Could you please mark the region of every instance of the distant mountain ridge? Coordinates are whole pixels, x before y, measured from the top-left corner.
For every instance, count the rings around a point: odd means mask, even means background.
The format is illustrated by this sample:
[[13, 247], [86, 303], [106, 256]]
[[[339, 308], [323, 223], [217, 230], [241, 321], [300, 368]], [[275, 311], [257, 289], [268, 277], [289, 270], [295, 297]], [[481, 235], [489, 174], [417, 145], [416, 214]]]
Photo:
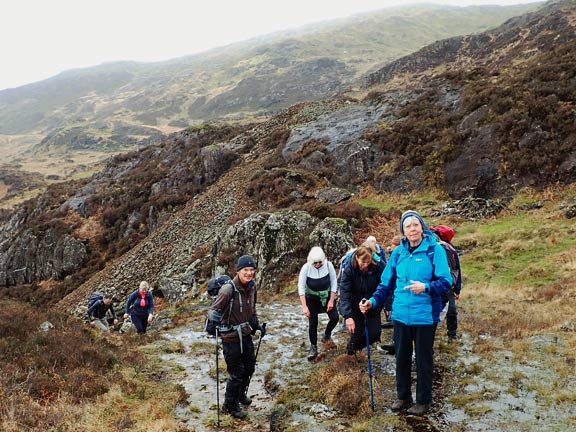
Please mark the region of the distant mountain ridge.
[[[128, 142], [148, 140], [159, 133], [169, 133], [190, 125], [217, 118], [241, 120], [262, 118], [298, 102], [323, 99], [340, 92], [369, 70], [407, 54], [436, 40], [455, 35], [481, 31], [499, 24], [510, 17], [532, 9], [536, 5], [523, 5], [511, 7], [475, 7], [461, 8], [427, 5], [389, 9], [261, 37], [195, 55], [153, 64], [122, 62], [64, 72], [50, 79], [17, 88], [0, 91], [0, 134], [22, 134], [34, 131], [49, 135], [42, 146], [59, 147], [70, 129], [80, 131], [78, 141], [97, 146], [101, 142], [122, 147]], [[129, 133], [137, 125], [156, 129], [150, 134]]]

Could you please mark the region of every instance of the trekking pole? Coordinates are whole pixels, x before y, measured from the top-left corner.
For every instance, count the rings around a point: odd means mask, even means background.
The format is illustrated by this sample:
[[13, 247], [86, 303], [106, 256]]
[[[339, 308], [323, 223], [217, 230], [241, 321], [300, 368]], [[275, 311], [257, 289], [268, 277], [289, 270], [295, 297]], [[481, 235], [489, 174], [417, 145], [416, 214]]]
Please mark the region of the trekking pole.
[[[373, 384], [372, 379], [373, 381], [371, 362], [371, 356], [369, 339], [367, 319], [367, 314], [368, 313], [364, 312], [364, 325], [365, 329], [366, 343], [368, 363], [369, 382], [371, 401], [371, 407], [373, 412], [375, 408], [373, 388]], [[364, 297], [361, 302], [363, 305], [367, 301]]]
[[218, 339], [219, 335], [218, 330], [218, 326], [216, 326], [215, 334], [216, 340], [216, 347], [215, 351], [216, 363], [216, 383], [217, 405], [217, 427], [220, 428], [220, 413], [219, 392], [219, 375], [218, 354]]
[[[257, 360], [258, 354], [263, 337], [261, 332], [259, 340], [256, 351], [255, 352], [255, 366]], [[245, 394], [247, 395], [249, 386], [251, 381], [252, 375], [253, 374], [251, 374], [248, 379], [248, 383], [245, 390]], [[265, 332], [266, 324], [267, 323], [263, 323], [262, 327], [264, 330]]]

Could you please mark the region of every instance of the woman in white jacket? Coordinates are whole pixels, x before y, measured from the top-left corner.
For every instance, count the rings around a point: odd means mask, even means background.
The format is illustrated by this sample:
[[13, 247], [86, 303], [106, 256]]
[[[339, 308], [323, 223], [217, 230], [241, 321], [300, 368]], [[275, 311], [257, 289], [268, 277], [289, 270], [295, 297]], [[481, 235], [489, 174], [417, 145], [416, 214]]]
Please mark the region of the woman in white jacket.
[[339, 317], [338, 313], [335, 307], [335, 297], [337, 289], [337, 282], [336, 273], [333, 264], [327, 260], [324, 251], [319, 247], [316, 246], [311, 248], [306, 263], [302, 266], [299, 277], [298, 290], [302, 306], [303, 314], [309, 319], [309, 338], [311, 345], [307, 358], [310, 362], [315, 359], [318, 353], [317, 346], [318, 314], [323, 313], [327, 313], [329, 320], [321, 341], [325, 343], [331, 340], [331, 333], [338, 323]]

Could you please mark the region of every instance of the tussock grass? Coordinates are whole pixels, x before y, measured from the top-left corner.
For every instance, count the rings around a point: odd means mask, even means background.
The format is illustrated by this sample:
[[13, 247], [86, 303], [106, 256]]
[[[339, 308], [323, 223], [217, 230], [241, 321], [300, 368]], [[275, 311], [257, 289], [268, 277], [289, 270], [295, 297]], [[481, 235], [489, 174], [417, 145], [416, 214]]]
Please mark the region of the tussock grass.
[[147, 386], [145, 397], [141, 397], [134, 394], [128, 394], [115, 384], [108, 392], [93, 403], [85, 407], [82, 415], [78, 420], [76, 430], [82, 430], [88, 432], [106, 432], [112, 430], [151, 431], [187, 431], [186, 427], [173, 419], [172, 412], [175, 407], [173, 402], [179, 400], [180, 396], [177, 389], [169, 391], [163, 386]]

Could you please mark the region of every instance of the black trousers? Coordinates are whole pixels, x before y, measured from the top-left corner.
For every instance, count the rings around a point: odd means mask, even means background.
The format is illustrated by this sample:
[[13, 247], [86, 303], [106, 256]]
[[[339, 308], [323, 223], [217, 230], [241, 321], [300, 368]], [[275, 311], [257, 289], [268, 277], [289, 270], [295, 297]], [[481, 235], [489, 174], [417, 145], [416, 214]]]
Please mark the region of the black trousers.
[[322, 306], [319, 296], [310, 295], [306, 295], [306, 304], [310, 312], [308, 333], [311, 345], [317, 345], [318, 317], [319, 313], [328, 313], [329, 321], [325, 330], [325, 335], [330, 336], [332, 332], [338, 323], [339, 316], [335, 306], [329, 313], [326, 309], [326, 306]]
[[446, 317], [447, 331], [447, 335], [451, 337], [457, 337], [457, 332], [458, 322], [457, 320], [458, 314], [456, 306], [456, 302], [454, 290], [450, 289], [448, 293], [448, 309]]
[[394, 334], [396, 353], [396, 374], [397, 396], [400, 400], [412, 400], [411, 385], [412, 354], [415, 347], [417, 373], [416, 402], [420, 404], [428, 404], [432, 402], [433, 348], [437, 324], [423, 325], [406, 325], [398, 321], [394, 321]]
[[148, 322], [148, 312], [144, 315], [140, 315], [134, 312], [131, 312], [130, 315], [132, 322], [137, 330], [137, 334], [145, 334], [147, 330]]
[[250, 378], [254, 372], [256, 362], [253, 342], [251, 336], [243, 336], [243, 345], [241, 353], [240, 342], [223, 342], [223, 352], [227, 367], [227, 371], [229, 376], [227, 381], [225, 397], [225, 404], [229, 406], [235, 406], [239, 401], [240, 396], [245, 392], [248, 386]]
[[348, 344], [348, 349], [358, 351], [366, 347], [366, 335], [365, 328], [367, 325], [370, 344], [380, 341], [381, 333], [381, 309], [370, 309], [366, 314], [366, 323], [365, 323], [363, 314], [358, 309], [353, 311], [353, 317], [355, 324], [355, 332], [350, 337]]

